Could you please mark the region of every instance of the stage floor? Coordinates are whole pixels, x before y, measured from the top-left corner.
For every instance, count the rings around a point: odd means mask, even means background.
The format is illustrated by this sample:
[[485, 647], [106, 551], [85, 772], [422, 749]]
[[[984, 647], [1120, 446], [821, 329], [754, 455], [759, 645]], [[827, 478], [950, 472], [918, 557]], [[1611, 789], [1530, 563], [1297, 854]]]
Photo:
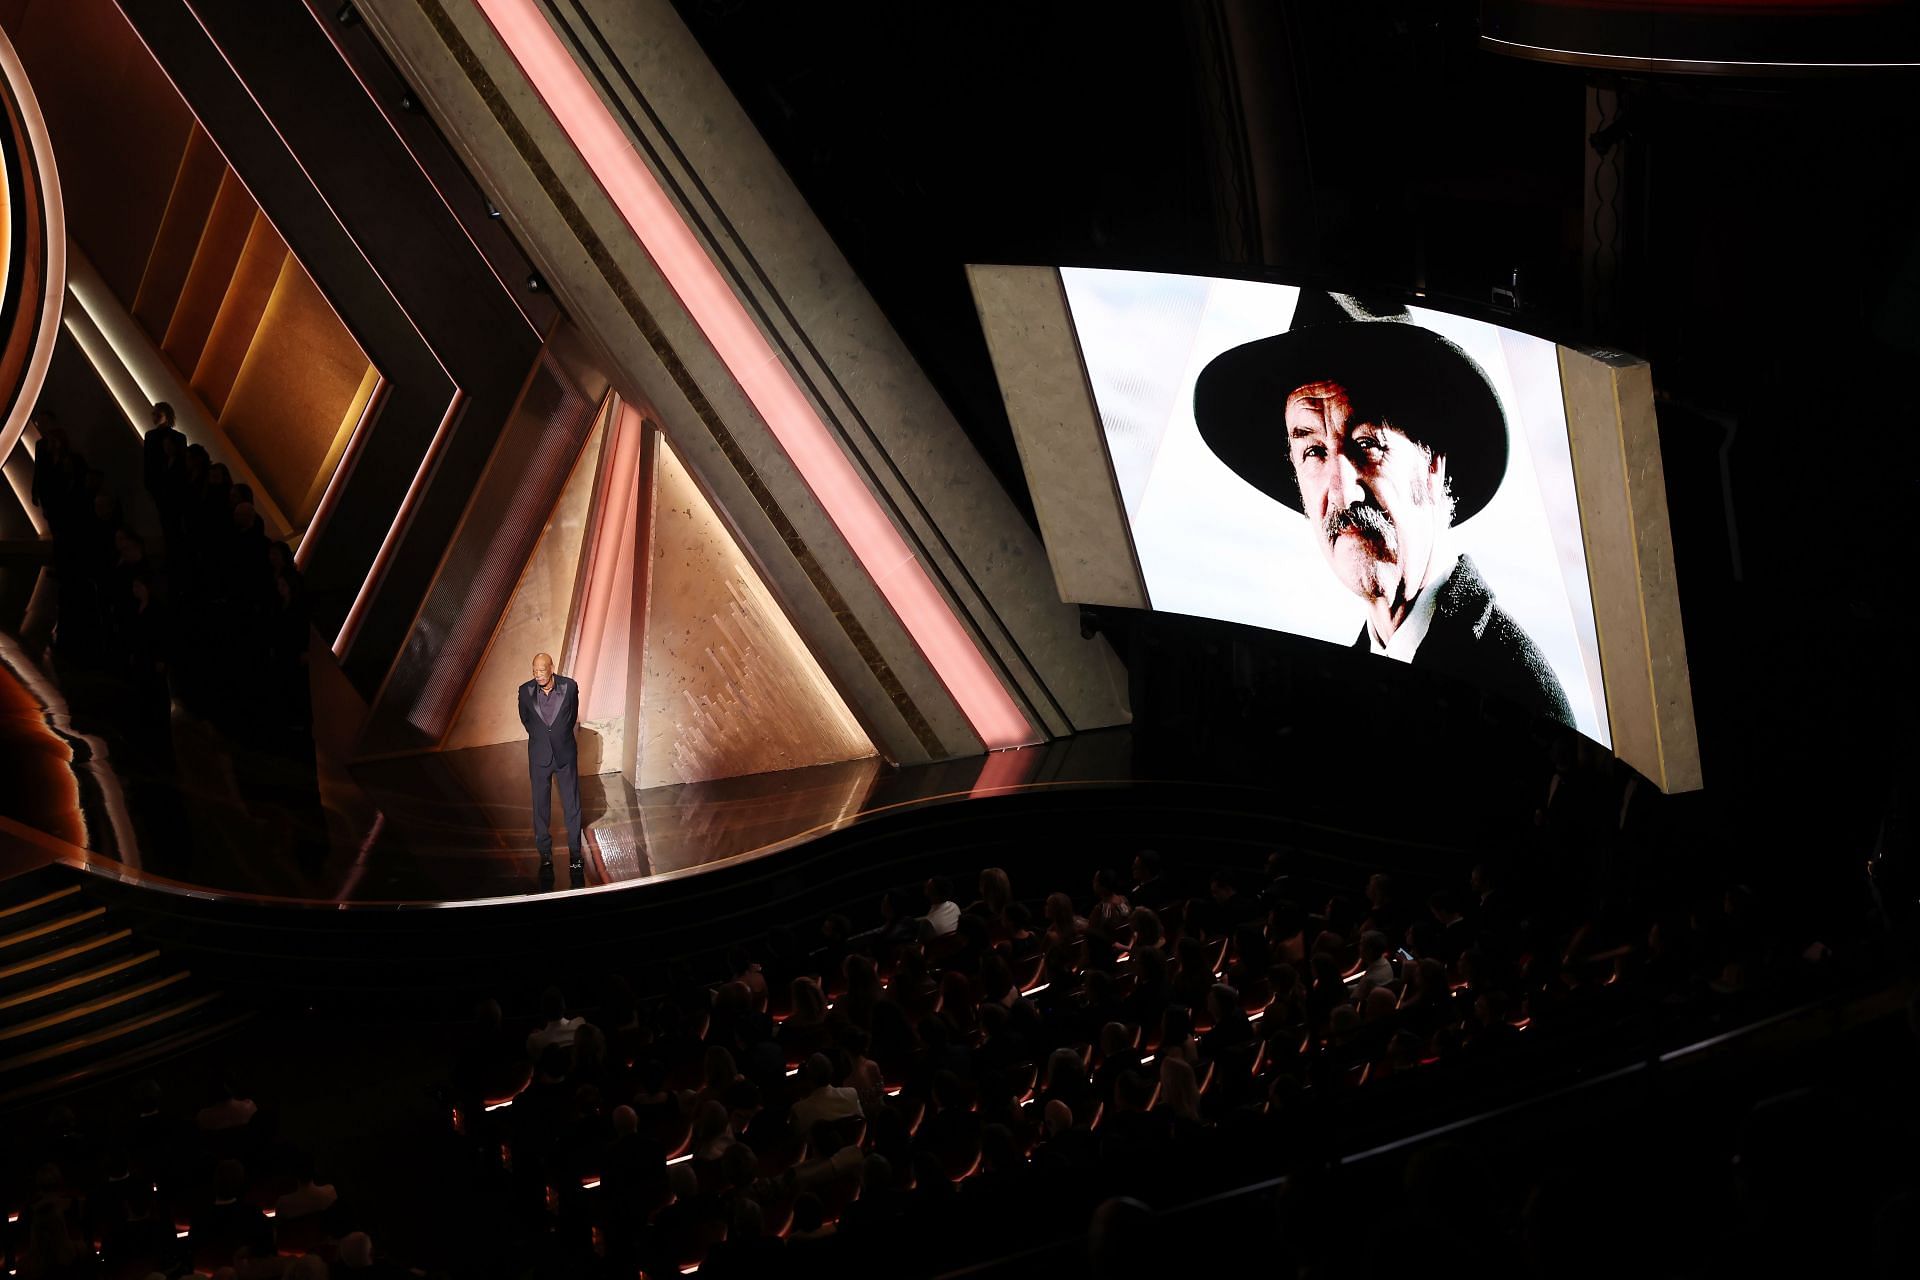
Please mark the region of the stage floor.
[[1037, 747], [921, 767], [893, 768], [876, 758], [636, 792], [618, 772], [581, 779], [585, 874], [570, 877], [558, 803], [553, 814], [556, 879], [542, 879], [533, 841], [525, 746], [513, 743], [361, 762], [350, 761], [352, 694], [317, 640], [309, 662], [316, 710], [310, 765], [253, 749], [178, 703], [144, 718], [129, 714], [127, 687], [50, 650], [51, 600], [39, 564], [0, 562], [0, 757], [0, 875], [54, 858], [221, 893], [348, 903], [454, 902], [643, 882], [781, 848], [899, 806], [952, 801], [1035, 784], [1097, 784], [1129, 776], [1130, 748], [1126, 731], [1105, 731]]

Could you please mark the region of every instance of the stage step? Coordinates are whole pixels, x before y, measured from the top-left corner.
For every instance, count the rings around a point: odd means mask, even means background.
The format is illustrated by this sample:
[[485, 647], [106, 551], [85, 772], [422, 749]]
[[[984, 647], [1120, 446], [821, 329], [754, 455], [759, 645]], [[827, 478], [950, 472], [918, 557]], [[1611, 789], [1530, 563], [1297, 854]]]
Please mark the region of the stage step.
[[[49, 977], [40, 983], [0, 997], [0, 1029], [44, 1011], [38, 1006], [79, 998], [80, 993], [97, 993], [109, 987], [139, 980], [151, 972], [151, 962], [160, 957], [160, 951], [148, 949], [132, 951], [100, 965], [61, 976]], [[130, 931], [122, 931], [121, 937], [130, 937]]]
[[10, 932], [0, 932], [0, 960], [10, 961], [23, 954], [30, 944], [45, 944], [51, 940], [62, 940], [63, 935], [79, 936], [84, 926], [103, 917], [106, 911], [104, 907], [91, 907], [28, 924]]
[[198, 1046], [229, 1031], [250, 1016], [217, 991], [206, 990], [186, 967], [169, 961], [160, 949], [143, 945], [132, 928], [118, 924], [109, 908], [89, 899], [89, 884], [37, 872], [0, 883], [0, 1107], [80, 1084]]

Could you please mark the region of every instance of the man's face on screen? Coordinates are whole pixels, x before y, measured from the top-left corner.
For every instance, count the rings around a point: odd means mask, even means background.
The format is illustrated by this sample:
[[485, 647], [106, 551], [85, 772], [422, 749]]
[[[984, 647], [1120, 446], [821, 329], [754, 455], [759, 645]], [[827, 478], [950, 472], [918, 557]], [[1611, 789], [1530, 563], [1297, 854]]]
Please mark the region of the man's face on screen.
[[1347, 388], [1335, 382], [1305, 384], [1288, 395], [1284, 415], [1288, 446], [1303, 507], [1331, 569], [1348, 588], [1364, 598], [1394, 603], [1411, 597], [1422, 588], [1435, 545], [1451, 519], [1451, 502], [1446, 493], [1445, 456], [1434, 454], [1398, 428], [1357, 411]]

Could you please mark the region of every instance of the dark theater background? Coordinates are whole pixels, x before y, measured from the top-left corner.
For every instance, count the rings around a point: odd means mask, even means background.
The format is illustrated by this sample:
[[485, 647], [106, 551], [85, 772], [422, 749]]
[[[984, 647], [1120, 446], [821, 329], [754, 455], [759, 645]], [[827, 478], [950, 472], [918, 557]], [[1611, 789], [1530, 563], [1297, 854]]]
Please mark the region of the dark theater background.
[[0, 0], [0, 1230], [8, 1277], [1152, 1276], [1908, 1276], [1920, 1245], [1914, 589], [1920, 291], [1920, 6], [1901, 0], [1179, 0], [1162, 4], [701, 0]]

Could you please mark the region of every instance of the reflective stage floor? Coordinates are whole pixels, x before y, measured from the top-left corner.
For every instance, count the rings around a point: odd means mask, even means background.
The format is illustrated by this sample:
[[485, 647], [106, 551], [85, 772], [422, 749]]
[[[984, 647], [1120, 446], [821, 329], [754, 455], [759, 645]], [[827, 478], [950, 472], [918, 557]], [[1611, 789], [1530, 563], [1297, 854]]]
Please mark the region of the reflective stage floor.
[[777, 849], [902, 805], [945, 802], [1037, 783], [1097, 783], [1128, 776], [1129, 740], [1124, 730], [1092, 734], [1044, 746], [921, 767], [893, 768], [874, 758], [637, 792], [617, 773], [581, 778], [585, 875], [570, 878], [558, 802], [553, 807], [556, 880], [542, 880], [533, 841], [525, 746], [518, 742], [372, 761], [349, 759], [359, 700], [317, 640], [309, 660], [316, 715], [310, 752], [262, 752], [161, 694], [148, 715], [129, 705], [127, 683], [57, 654], [49, 644], [52, 604], [39, 564], [10, 557], [0, 564], [0, 759], [0, 876], [55, 858], [224, 893], [360, 903], [462, 901], [642, 881]]

